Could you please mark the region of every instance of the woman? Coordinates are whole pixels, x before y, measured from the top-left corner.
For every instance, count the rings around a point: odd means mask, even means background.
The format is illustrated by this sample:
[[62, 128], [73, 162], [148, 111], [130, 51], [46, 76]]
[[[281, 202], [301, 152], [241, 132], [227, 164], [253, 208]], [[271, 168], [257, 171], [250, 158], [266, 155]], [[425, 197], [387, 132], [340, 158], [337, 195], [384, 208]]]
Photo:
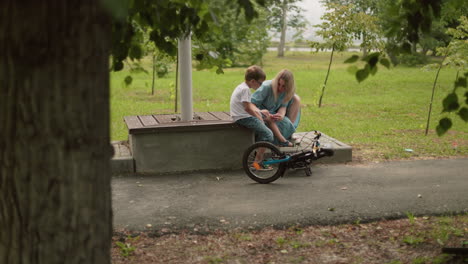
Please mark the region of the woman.
[[295, 131], [299, 123], [300, 115], [300, 98], [295, 93], [295, 86], [293, 74], [289, 70], [285, 69], [280, 71], [273, 80], [263, 82], [261, 86], [252, 96], [251, 101], [261, 110], [265, 109], [269, 111], [269, 116], [265, 116], [265, 120], [275, 136], [274, 143], [280, 146], [294, 146], [289, 140]]

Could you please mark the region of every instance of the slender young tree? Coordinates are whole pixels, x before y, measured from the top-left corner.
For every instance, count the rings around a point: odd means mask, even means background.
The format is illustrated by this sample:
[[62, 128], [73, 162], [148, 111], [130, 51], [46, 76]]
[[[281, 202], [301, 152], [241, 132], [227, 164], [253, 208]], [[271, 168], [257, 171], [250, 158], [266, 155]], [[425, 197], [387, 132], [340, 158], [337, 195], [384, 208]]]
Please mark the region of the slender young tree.
[[331, 48], [330, 58], [327, 72], [324, 83], [322, 87], [318, 105], [320, 107], [322, 106], [322, 102], [333, 59], [334, 51], [342, 51], [351, 44], [352, 38], [348, 32], [347, 28], [352, 28], [351, 24], [355, 22], [348, 18], [351, 17], [350, 6], [342, 6], [331, 3], [327, 5], [327, 12], [321, 17], [324, 21], [322, 24], [315, 26], [320, 29], [315, 33], [327, 41], [320, 45], [320, 48]]

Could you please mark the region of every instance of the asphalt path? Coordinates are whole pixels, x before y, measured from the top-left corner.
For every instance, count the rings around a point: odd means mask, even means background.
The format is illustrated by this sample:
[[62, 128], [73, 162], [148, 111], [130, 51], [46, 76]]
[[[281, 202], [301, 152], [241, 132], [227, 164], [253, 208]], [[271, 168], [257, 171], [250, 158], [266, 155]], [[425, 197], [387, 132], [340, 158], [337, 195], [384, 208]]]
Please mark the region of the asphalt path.
[[114, 228], [133, 230], [204, 230], [240, 228], [255, 229], [268, 226], [283, 227], [303, 225], [353, 223], [407, 217], [407, 212], [417, 216], [426, 215], [441, 215], [468, 212], [468, 159], [402, 161], [353, 165], [338, 164], [334, 165], [317, 165], [312, 167], [313, 176], [307, 177], [302, 170], [287, 172], [285, 176], [270, 184], [259, 184], [254, 182], [241, 171], [190, 173], [163, 175], [121, 175], [112, 177]]

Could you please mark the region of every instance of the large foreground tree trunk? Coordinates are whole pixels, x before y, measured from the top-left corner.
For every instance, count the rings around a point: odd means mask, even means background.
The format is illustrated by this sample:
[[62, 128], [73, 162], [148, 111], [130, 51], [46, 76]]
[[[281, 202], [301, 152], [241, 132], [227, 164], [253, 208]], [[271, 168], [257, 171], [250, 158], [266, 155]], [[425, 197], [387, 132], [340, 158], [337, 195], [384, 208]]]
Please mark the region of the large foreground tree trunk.
[[100, 263], [110, 263], [110, 247], [112, 232], [111, 193], [110, 189], [109, 90], [108, 58], [110, 25], [108, 17], [99, 5], [100, 1], [89, 0], [75, 1], [53, 0], [1, 0], [0, 5], [0, 233], [0, 263]]

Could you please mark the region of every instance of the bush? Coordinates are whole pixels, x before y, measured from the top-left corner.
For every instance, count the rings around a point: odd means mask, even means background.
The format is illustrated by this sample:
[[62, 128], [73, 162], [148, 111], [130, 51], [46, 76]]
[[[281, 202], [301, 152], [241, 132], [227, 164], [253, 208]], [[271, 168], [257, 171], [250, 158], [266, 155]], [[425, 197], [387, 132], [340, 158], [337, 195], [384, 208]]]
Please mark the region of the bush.
[[429, 61], [427, 56], [419, 53], [416, 53], [412, 54], [403, 54], [397, 57], [399, 62], [400, 63], [407, 66], [418, 66], [423, 65], [428, 63], [428, 61]]

